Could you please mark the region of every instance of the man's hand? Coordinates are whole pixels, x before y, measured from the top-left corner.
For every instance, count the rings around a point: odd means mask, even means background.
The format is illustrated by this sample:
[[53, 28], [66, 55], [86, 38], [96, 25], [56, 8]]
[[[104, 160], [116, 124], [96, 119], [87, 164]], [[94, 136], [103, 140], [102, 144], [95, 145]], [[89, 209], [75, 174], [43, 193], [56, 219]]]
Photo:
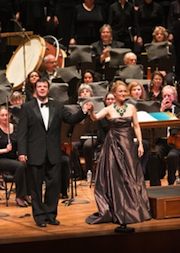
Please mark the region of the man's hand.
[[172, 106], [172, 102], [167, 99], [169, 98], [164, 98], [161, 103], [161, 106], [160, 111], [163, 112], [167, 109], [168, 109]]
[[92, 111], [93, 107], [93, 103], [91, 102], [86, 102], [83, 106], [83, 112], [86, 113], [90, 111]]

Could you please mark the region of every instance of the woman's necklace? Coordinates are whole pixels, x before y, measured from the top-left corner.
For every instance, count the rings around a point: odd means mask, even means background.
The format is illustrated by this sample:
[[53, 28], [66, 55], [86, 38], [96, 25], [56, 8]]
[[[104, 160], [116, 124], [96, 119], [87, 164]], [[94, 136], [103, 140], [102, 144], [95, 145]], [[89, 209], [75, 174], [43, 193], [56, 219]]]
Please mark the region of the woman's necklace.
[[121, 108], [118, 107], [116, 103], [115, 102], [113, 106], [114, 108], [120, 115], [121, 116], [123, 116], [126, 111], [127, 105], [128, 107], [127, 103], [124, 103], [124, 106]]

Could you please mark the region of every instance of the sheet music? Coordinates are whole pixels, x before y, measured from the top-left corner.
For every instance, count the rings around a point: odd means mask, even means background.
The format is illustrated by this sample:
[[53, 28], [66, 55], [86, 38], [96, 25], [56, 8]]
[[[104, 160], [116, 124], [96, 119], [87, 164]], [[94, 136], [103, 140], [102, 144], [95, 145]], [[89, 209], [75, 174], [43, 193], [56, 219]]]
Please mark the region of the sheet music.
[[147, 122], [158, 121], [175, 120], [178, 118], [171, 113], [167, 112], [160, 112], [148, 113], [145, 111], [138, 111], [137, 114], [138, 118], [138, 122]]
[[138, 122], [146, 122], [157, 121], [157, 119], [156, 119], [148, 113], [145, 111], [139, 111], [137, 112]]

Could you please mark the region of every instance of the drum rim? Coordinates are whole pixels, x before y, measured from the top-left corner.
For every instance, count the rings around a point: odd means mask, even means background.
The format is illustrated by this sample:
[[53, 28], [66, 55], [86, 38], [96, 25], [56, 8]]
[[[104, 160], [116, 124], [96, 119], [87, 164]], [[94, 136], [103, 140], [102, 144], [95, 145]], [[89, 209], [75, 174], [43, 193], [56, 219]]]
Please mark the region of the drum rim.
[[[35, 71], [38, 70], [38, 69], [40, 66], [44, 57], [46, 48], [45, 39], [42, 37], [38, 35], [33, 35], [29, 37], [31, 39], [25, 39], [24, 44], [26, 44], [29, 40], [38, 39], [42, 45], [40, 52], [39, 59], [34, 68]], [[19, 50], [23, 47], [23, 43], [19, 45], [16, 49], [9, 61], [7, 67], [6, 71], [5, 71], [7, 79], [8, 79], [8, 76], [10, 71], [10, 67], [13, 61]], [[23, 82], [19, 84], [18, 83], [15, 87], [13, 83], [13, 89], [18, 89], [22, 87]], [[26, 79], [27, 77], [29, 73], [26, 73]], [[41, 62], [40, 60], [41, 58]]]

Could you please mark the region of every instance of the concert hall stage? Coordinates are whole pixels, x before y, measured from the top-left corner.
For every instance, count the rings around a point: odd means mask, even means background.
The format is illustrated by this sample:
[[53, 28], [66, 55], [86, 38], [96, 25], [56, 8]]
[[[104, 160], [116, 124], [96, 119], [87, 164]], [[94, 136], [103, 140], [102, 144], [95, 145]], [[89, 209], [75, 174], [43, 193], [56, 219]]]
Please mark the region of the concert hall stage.
[[[84, 252], [102, 253], [120, 252], [124, 253], [131, 252], [137, 253], [162, 252], [179, 252], [180, 247], [179, 243], [180, 233], [180, 218], [154, 219], [141, 223], [128, 225], [128, 227], [133, 227], [136, 231], [133, 233], [125, 233], [121, 234], [113, 232], [118, 225], [110, 223], [94, 225], [89, 225], [85, 223], [85, 218], [90, 214], [97, 211], [96, 205], [93, 194], [94, 186], [90, 187], [81, 181], [77, 181], [77, 196], [73, 199], [78, 200], [86, 200], [90, 203], [74, 202], [70, 206], [65, 206], [60, 199], [58, 210], [58, 219], [62, 223], [58, 226], [49, 225], [45, 228], [36, 227], [31, 214], [31, 207], [25, 208], [21, 208], [16, 206], [14, 193], [11, 195], [8, 208], [5, 204], [4, 192], [0, 190], [0, 248], [1, 252], [17, 252], [19, 253], [24, 252], [28, 253], [33, 252], [59, 252], [63, 253]], [[8, 217], [4, 217], [4, 214], [8, 214]]]

